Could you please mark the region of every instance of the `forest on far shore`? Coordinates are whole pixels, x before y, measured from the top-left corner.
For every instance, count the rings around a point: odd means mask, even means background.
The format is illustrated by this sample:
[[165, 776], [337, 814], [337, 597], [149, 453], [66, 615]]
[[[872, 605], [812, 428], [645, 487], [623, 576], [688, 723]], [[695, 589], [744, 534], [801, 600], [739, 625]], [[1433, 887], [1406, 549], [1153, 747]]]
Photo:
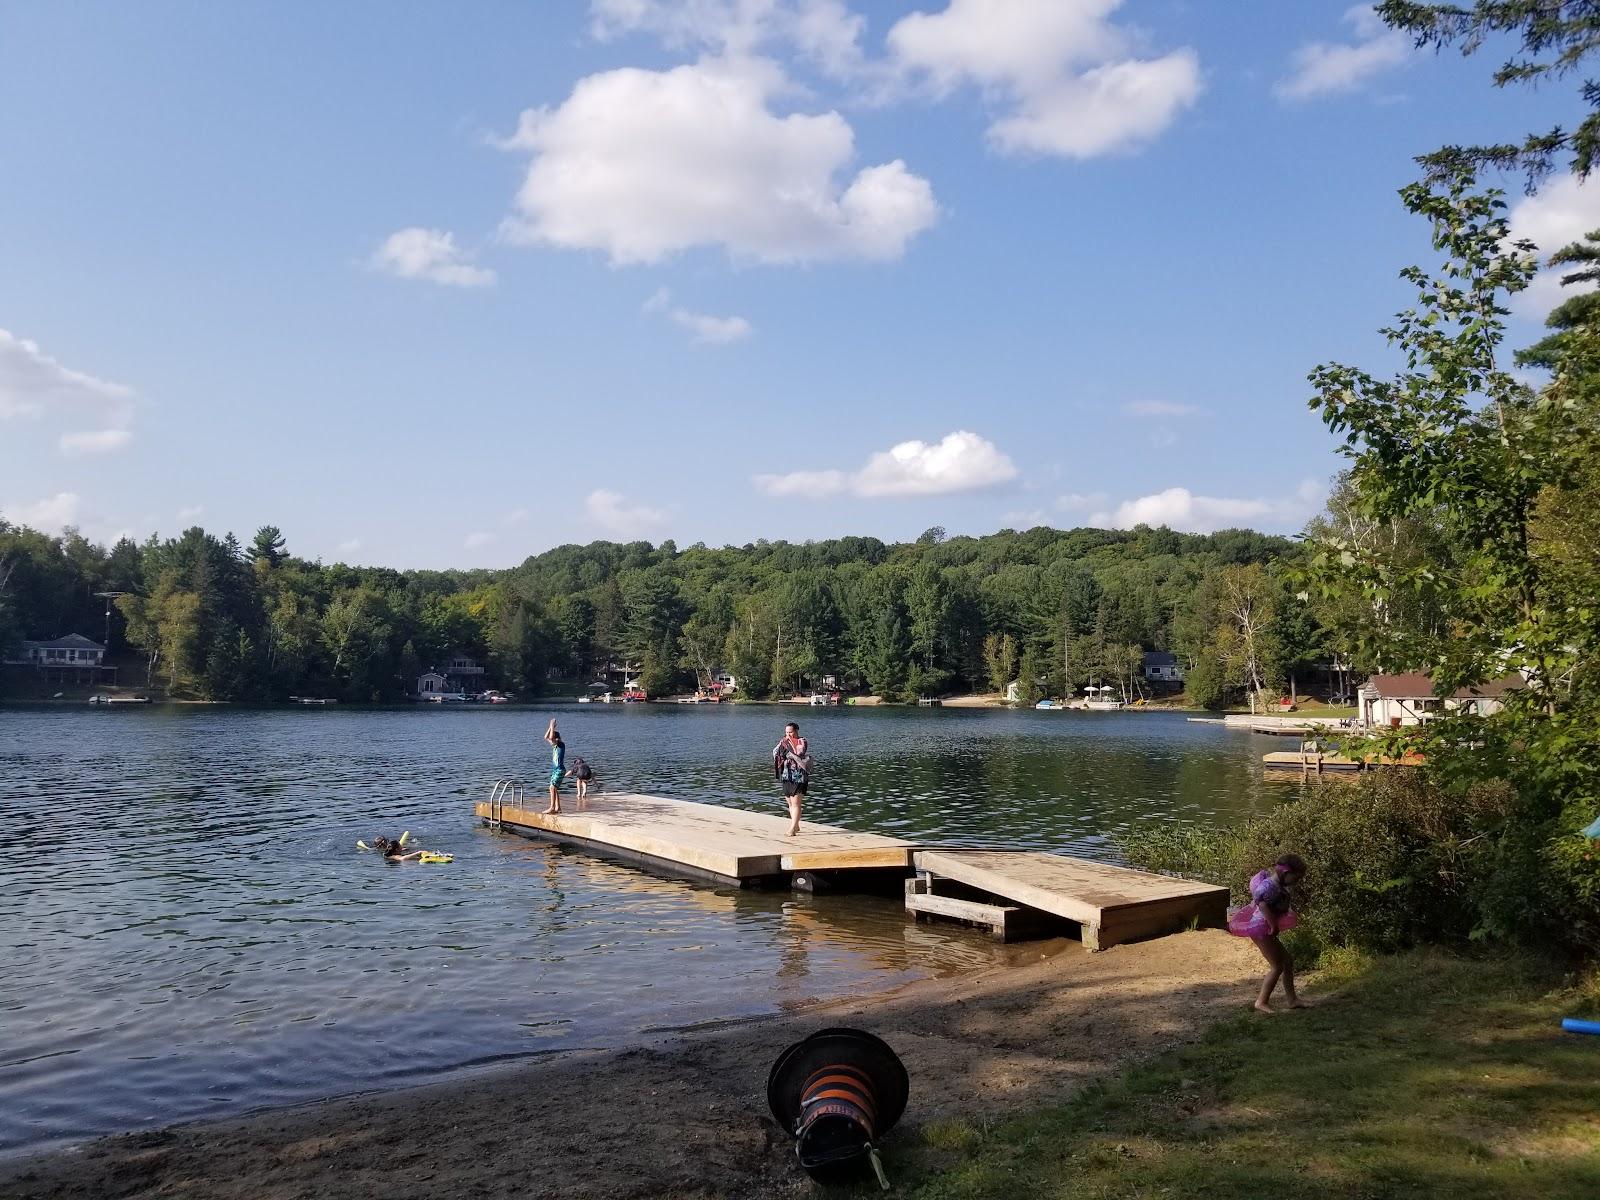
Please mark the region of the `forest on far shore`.
[[652, 696], [693, 689], [718, 669], [734, 672], [747, 699], [790, 694], [831, 674], [845, 690], [896, 698], [1000, 690], [1016, 679], [1023, 699], [1073, 694], [1092, 682], [1140, 694], [1142, 652], [1170, 649], [1187, 669], [1189, 699], [1215, 705], [1303, 681], [1319, 666], [1350, 657], [1339, 644], [1337, 615], [1297, 599], [1290, 569], [1303, 552], [1296, 540], [1238, 529], [1198, 536], [1160, 528], [1002, 531], [981, 537], [948, 536], [938, 527], [903, 545], [857, 536], [800, 544], [762, 541], [738, 547], [604, 542], [556, 547], [507, 570], [400, 570], [323, 563], [294, 556], [278, 528], [264, 525], [249, 543], [194, 527], [175, 537], [99, 546], [71, 530], [53, 536], [0, 521], [0, 644], [79, 633], [101, 640], [105, 602], [95, 594], [116, 590], [111, 652], [138, 651], [152, 683], [179, 697], [263, 701], [301, 693], [359, 701], [398, 700], [414, 690], [417, 676], [459, 649], [485, 664], [492, 685], [535, 696], [557, 680], [588, 682], [612, 664], [629, 667]]

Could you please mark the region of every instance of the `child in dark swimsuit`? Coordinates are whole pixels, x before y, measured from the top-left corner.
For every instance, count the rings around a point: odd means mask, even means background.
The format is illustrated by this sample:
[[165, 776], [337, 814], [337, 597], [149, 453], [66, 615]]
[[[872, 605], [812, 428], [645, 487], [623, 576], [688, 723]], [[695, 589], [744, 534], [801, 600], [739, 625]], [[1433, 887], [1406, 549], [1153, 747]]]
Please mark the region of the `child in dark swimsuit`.
[[413, 851], [406, 851], [399, 840], [389, 838], [385, 836], [374, 837], [372, 848], [378, 850], [383, 856], [386, 861], [400, 862], [417, 860], [430, 852], [420, 849]]

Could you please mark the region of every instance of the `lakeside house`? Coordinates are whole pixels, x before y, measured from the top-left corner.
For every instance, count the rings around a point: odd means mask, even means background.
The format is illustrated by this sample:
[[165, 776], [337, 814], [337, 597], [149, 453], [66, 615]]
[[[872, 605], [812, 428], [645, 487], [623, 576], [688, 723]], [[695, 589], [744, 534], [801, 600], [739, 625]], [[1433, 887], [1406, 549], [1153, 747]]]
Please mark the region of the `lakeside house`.
[[481, 691], [485, 668], [470, 655], [456, 649], [445, 655], [445, 669], [433, 668], [420, 674], [416, 682], [415, 696], [424, 699], [437, 696], [462, 696]]
[[1174, 653], [1162, 651], [1145, 651], [1142, 656], [1142, 674], [1146, 681], [1169, 684], [1182, 684], [1185, 674]]
[[1503, 709], [1505, 693], [1526, 686], [1521, 676], [1515, 674], [1474, 686], [1460, 689], [1443, 698], [1436, 694], [1430, 677], [1425, 671], [1389, 675], [1373, 675], [1359, 690], [1361, 722], [1368, 728], [1412, 726], [1422, 724], [1446, 713], [1461, 712], [1489, 716]]
[[116, 683], [116, 668], [104, 665], [105, 647], [80, 634], [73, 633], [53, 640], [21, 640], [3, 658], [4, 665], [30, 667], [44, 680], [54, 682], [85, 683]]
[[446, 693], [450, 690], [447, 686], [447, 678], [443, 673], [436, 671], [427, 671], [418, 676], [416, 687], [416, 695], [424, 698], [435, 695], [441, 695]]

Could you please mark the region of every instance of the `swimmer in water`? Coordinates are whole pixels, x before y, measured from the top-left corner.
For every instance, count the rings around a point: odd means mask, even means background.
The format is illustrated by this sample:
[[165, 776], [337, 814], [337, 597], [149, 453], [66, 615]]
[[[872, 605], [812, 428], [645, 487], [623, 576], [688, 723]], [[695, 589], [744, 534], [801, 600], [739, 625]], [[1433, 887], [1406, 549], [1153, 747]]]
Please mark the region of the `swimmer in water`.
[[402, 862], [419, 860], [426, 855], [433, 856], [436, 852], [419, 849], [414, 851], [407, 851], [398, 840], [379, 835], [373, 841], [372, 848], [379, 851], [386, 861]]

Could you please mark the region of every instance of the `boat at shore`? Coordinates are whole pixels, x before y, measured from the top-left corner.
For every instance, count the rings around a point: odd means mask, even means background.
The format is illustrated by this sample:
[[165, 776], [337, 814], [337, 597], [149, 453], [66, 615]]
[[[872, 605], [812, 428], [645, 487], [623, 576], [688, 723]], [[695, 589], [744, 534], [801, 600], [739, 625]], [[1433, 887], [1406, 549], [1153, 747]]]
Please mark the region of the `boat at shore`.
[[1123, 701], [1115, 695], [1115, 690], [1110, 684], [1103, 687], [1090, 685], [1085, 688], [1086, 698], [1083, 702], [1083, 708], [1093, 711], [1110, 711], [1119, 710], [1124, 707]]
[[133, 696], [115, 696], [104, 694], [97, 694], [89, 697], [87, 703], [94, 706], [122, 707], [150, 705], [151, 701], [148, 697], [139, 695]]

